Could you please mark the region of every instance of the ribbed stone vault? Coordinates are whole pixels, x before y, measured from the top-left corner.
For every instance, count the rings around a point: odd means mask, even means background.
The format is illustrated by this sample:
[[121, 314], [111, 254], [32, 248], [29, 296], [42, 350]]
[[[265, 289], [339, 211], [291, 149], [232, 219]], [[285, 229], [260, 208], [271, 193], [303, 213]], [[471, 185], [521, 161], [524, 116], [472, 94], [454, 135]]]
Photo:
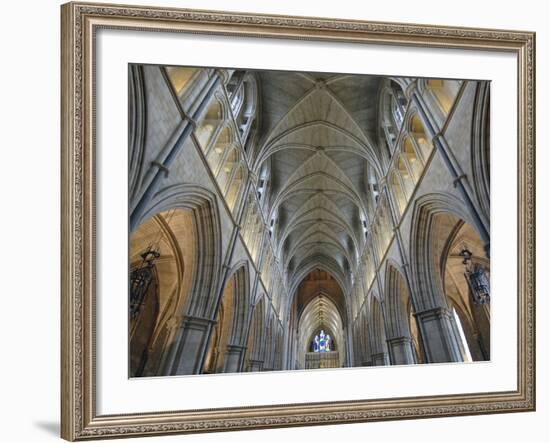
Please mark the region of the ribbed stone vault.
[[367, 170], [369, 166], [379, 176], [381, 169], [380, 154], [375, 146], [380, 79], [375, 77], [305, 73], [262, 72], [259, 76], [261, 100], [261, 137], [254, 156], [254, 169], [257, 174], [266, 169], [270, 170], [266, 212], [267, 219], [273, 222], [273, 237], [277, 257], [283, 268], [289, 288], [295, 288], [306, 273], [316, 268], [323, 268], [332, 274], [345, 291], [351, 287], [350, 275], [360, 257], [365, 238], [360, 220], [368, 217]]
[[[301, 367], [304, 367], [305, 354], [311, 345], [314, 335], [319, 333], [322, 330], [331, 336], [333, 344], [332, 350], [338, 349], [344, 342], [344, 328], [341, 317], [335, 304], [327, 297], [321, 294], [308, 303], [300, 319], [298, 330], [298, 357], [300, 360]], [[339, 354], [341, 364], [343, 364], [344, 351]]]

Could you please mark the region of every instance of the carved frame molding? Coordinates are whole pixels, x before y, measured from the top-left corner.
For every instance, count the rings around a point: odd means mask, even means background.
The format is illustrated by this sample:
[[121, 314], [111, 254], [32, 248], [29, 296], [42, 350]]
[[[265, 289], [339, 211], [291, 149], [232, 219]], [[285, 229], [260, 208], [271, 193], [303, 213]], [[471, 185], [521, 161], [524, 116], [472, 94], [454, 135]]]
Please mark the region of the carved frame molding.
[[[73, 441], [100, 438], [250, 429], [496, 413], [535, 410], [535, 34], [531, 32], [448, 27], [428, 25], [385, 23], [334, 19], [281, 16], [83, 3], [69, 3], [62, 6], [62, 112], [61, 116], [62, 162], [62, 286], [61, 433], [63, 438]], [[281, 405], [102, 416], [96, 415], [95, 400], [94, 328], [95, 320], [95, 220], [94, 121], [95, 115], [94, 78], [94, 34], [100, 28], [136, 30], [155, 32], [179, 32], [258, 37], [421, 46], [435, 48], [456, 48], [512, 52], [518, 56], [518, 348], [518, 390], [506, 392]]]

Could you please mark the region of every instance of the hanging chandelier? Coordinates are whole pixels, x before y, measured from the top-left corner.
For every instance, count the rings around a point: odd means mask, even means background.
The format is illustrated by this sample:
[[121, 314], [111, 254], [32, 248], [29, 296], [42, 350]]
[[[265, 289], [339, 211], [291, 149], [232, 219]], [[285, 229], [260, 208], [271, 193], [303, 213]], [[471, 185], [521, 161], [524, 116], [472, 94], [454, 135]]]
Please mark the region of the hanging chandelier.
[[489, 279], [484, 268], [479, 263], [472, 263], [472, 258], [473, 254], [468, 248], [464, 247], [459, 254], [463, 259], [462, 263], [465, 267], [465, 277], [471, 290], [472, 297], [475, 304], [480, 305], [490, 304], [490, 286]]
[[[134, 269], [130, 272], [130, 297], [129, 304], [130, 318], [132, 321], [136, 319], [146, 301], [146, 297], [150, 286], [153, 280], [157, 278], [155, 263], [160, 256], [160, 245], [163, 234], [162, 224], [159, 223], [157, 231], [154, 235], [153, 240], [144, 252], [140, 254], [142, 260], [138, 267]], [[176, 212], [176, 208], [172, 208], [164, 218], [166, 226], [169, 226]]]
[[133, 270], [130, 275], [130, 317], [133, 321], [137, 318], [145, 299], [149, 287], [155, 276], [155, 261], [160, 257], [160, 253], [151, 247], [141, 254], [142, 260], [139, 267]]

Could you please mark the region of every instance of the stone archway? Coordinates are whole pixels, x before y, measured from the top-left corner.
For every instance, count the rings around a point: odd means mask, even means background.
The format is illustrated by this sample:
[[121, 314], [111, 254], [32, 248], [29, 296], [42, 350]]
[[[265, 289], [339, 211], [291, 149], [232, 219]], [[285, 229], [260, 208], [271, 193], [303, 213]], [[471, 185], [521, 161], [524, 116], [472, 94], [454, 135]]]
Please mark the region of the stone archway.
[[406, 281], [404, 276], [398, 268], [397, 264], [387, 261], [386, 270], [385, 298], [386, 316], [386, 326], [387, 340], [391, 363], [396, 365], [403, 364], [411, 364], [415, 363], [414, 352], [409, 321], [409, 315], [408, 308], [410, 300], [410, 296]]
[[172, 208], [158, 213], [141, 224], [130, 236], [130, 303], [129, 307], [130, 361], [130, 372], [132, 376], [163, 375], [163, 367], [171, 346], [171, 339], [177, 328], [192, 291], [196, 250], [193, 212], [188, 210]]
[[389, 358], [386, 335], [384, 315], [381, 303], [376, 295], [371, 294], [368, 307], [368, 318], [367, 322], [369, 345], [370, 343], [371, 359], [372, 365], [377, 366], [389, 365]]
[[248, 264], [246, 263], [236, 265], [236, 269], [232, 270], [223, 290], [220, 302], [220, 307], [216, 316], [213, 330], [207, 350], [204, 371], [208, 373], [219, 373], [238, 372], [242, 370], [246, 348], [246, 338], [250, 308]]
[[266, 324], [266, 304], [263, 293], [254, 306], [247, 340], [246, 353], [246, 361], [245, 368], [247, 371], [254, 372], [261, 371], [263, 367], [265, 356]]
[[221, 268], [221, 231], [216, 196], [206, 189], [195, 185], [182, 185], [171, 186], [162, 190], [155, 195], [141, 220], [141, 224], [157, 214], [169, 210], [186, 210], [190, 217], [190, 224], [186, 232], [181, 233], [180, 238], [189, 238], [190, 249], [194, 254], [187, 262], [192, 266], [190, 286], [186, 292], [185, 305], [180, 305], [170, 320], [169, 343], [170, 349], [161, 369], [161, 374], [178, 375], [200, 373], [202, 366], [208, 337], [214, 321]]
[[414, 286], [413, 297], [416, 310], [414, 314], [417, 319], [424, 345], [428, 362], [452, 362], [463, 361], [465, 357], [464, 346], [461, 342], [460, 330], [445, 288], [445, 269], [444, 265], [449, 247], [449, 240], [455, 236], [457, 227], [464, 223], [474, 226], [462, 201], [452, 195], [439, 193], [426, 195], [416, 202], [411, 229], [411, 261]]

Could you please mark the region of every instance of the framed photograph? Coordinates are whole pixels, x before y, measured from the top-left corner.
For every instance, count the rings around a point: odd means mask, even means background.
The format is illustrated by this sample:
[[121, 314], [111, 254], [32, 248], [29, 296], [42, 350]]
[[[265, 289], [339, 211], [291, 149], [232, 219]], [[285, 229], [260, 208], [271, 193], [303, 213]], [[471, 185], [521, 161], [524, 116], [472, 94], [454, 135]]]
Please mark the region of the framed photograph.
[[535, 37], [533, 32], [512, 31], [82, 3], [62, 5], [62, 438], [72, 440], [528, 411], [535, 410], [535, 163]]

